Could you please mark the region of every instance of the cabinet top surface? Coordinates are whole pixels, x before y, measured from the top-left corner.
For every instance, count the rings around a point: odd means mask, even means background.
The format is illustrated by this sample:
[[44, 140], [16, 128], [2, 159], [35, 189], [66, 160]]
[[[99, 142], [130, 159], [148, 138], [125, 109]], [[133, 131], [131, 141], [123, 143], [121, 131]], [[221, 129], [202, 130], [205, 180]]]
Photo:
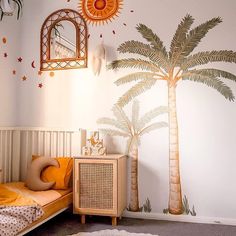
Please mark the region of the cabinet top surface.
[[126, 157], [126, 155], [122, 154], [109, 154], [105, 155], [99, 155], [101, 156], [95, 155], [82, 155], [74, 157], [76, 159], [118, 159], [124, 157]]

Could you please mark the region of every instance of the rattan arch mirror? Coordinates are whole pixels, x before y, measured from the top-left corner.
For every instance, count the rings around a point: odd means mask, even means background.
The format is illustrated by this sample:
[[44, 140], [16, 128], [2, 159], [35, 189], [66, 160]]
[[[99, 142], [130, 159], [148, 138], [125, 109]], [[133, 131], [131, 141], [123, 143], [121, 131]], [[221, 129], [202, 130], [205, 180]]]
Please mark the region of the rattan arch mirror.
[[69, 9], [62, 9], [52, 13], [52, 14], [47, 17], [42, 26], [41, 31], [41, 61], [40, 70], [44, 71], [53, 70], [59, 70], [70, 69], [83, 68], [87, 67], [87, 27], [85, 22], [81, 15], [77, 12], [73, 10]]

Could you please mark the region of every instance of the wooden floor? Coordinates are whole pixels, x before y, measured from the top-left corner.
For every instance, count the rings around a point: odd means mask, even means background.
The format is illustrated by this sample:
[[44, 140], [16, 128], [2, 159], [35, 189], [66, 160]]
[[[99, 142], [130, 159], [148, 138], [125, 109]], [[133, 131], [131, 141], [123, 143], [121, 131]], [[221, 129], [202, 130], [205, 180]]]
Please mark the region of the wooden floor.
[[107, 217], [94, 217], [96, 216], [86, 218], [86, 224], [82, 225], [80, 222], [80, 218], [78, 215], [74, 215], [69, 211], [63, 213], [51, 220], [44, 224], [38, 228], [27, 234], [27, 236], [61, 236], [73, 234], [80, 232], [90, 232], [99, 230], [110, 229], [114, 228], [131, 232], [140, 233], [144, 233], [157, 234], [160, 236], [236, 236], [236, 226], [215, 225], [174, 222], [165, 221], [147, 220], [138, 219], [124, 218], [118, 221], [118, 226], [114, 227], [111, 226], [111, 218]]

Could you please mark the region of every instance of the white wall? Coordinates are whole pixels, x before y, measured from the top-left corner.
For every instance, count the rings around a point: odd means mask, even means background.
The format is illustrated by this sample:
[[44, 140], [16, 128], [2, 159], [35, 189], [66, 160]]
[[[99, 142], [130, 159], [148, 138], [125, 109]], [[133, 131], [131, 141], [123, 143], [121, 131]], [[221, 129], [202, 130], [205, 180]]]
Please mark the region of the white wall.
[[[19, 39], [21, 22], [16, 20], [16, 16], [10, 17], [5, 16], [1, 22], [0, 20], [0, 85], [1, 83], [0, 90], [0, 126], [14, 126], [16, 122], [18, 114], [17, 109], [17, 86], [19, 78], [20, 72], [20, 67], [17, 58], [20, 57], [20, 43]], [[4, 44], [2, 40], [4, 37], [8, 40]], [[13, 75], [13, 70], [16, 70], [16, 75]], [[7, 53], [7, 57], [3, 57], [5, 53]]]
[[[212, 89], [202, 85], [189, 82], [182, 82], [177, 89], [177, 104], [179, 124], [181, 174], [183, 193], [187, 195], [190, 205], [194, 205], [198, 216], [220, 217], [236, 219], [236, 206], [235, 202], [236, 194], [235, 182], [236, 176], [235, 168], [236, 162], [236, 127], [235, 123], [236, 117], [235, 102], [230, 102]], [[54, 77], [49, 77], [49, 72], [44, 72], [42, 76], [37, 76], [40, 58], [40, 29], [45, 18], [52, 12], [61, 8], [68, 8], [77, 9], [78, 1], [68, 2], [64, 0], [51, 1], [45, 0], [25, 0], [25, 4], [21, 30], [22, 54], [24, 61], [22, 65], [22, 74], [29, 79], [17, 86], [19, 106], [20, 105], [18, 125], [27, 126], [42, 126], [96, 129], [96, 119], [102, 116], [111, 116], [110, 110], [119, 97], [129, 86], [116, 87], [113, 82], [122, 75], [130, 72], [129, 70], [118, 72], [107, 71], [103, 68], [100, 77], [93, 76], [90, 66], [86, 69], [63, 71], [56, 71]], [[223, 23], [211, 30], [199, 45], [198, 50], [210, 50], [231, 49], [236, 51], [236, 24], [235, 17], [236, 1], [232, 0], [223, 1], [219, 0], [157, 0], [142, 1], [131, 0], [125, 1], [120, 16], [111, 23], [96, 27], [89, 25], [89, 59], [93, 50], [101, 40], [99, 36], [102, 32], [107, 51], [107, 62], [117, 58], [116, 48], [124, 41], [134, 39], [142, 41], [141, 37], [135, 29], [136, 24], [143, 23], [147, 25], [161, 37], [168, 49], [170, 42], [180, 20], [188, 13], [196, 19], [194, 26], [214, 17], [219, 16], [223, 18]], [[152, 211], [161, 213], [168, 203], [168, 129], [162, 129], [149, 134], [143, 137], [140, 149], [140, 170], [139, 175], [141, 204], [148, 196], [152, 205]], [[139, 97], [143, 112], [160, 105], [167, 105], [167, 88], [164, 82]], [[236, 73], [236, 65], [216, 64], [220, 68]], [[235, 95], [236, 93], [236, 83], [227, 81]], [[31, 68], [30, 64], [34, 59], [38, 69]], [[40, 81], [44, 87], [40, 90], [37, 86]], [[130, 104], [124, 108], [129, 111]], [[122, 143], [118, 146], [122, 149]], [[114, 29], [116, 34], [111, 33]]]

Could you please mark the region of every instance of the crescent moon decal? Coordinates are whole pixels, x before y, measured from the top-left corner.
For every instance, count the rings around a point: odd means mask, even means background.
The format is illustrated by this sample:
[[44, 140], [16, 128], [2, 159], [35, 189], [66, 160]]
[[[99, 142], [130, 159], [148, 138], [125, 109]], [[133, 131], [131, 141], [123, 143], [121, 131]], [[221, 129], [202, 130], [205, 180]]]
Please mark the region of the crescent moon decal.
[[51, 188], [55, 183], [56, 182], [43, 182], [40, 177], [41, 173], [41, 172], [45, 167], [50, 166], [54, 166], [59, 167], [59, 163], [54, 158], [48, 157], [39, 157], [32, 161], [32, 162], [29, 168], [28, 169], [26, 181], [26, 185], [27, 185], [29, 189], [36, 191], [43, 191]]
[[33, 60], [31, 64], [32, 68], [36, 68], [34, 64], [36, 62], [34, 61]]

